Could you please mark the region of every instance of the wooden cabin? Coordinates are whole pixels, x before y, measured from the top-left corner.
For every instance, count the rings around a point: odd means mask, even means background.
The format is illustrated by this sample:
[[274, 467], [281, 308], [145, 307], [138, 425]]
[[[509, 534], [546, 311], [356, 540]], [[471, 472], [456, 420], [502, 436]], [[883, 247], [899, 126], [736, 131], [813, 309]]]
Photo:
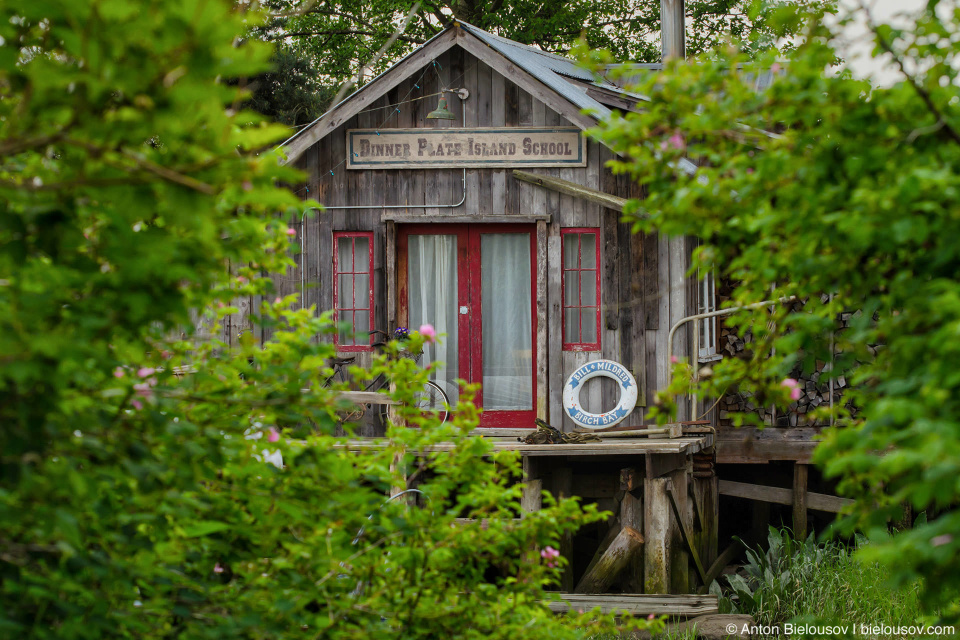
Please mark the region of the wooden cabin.
[[[529, 508], [538, 508], [542, 488], [558, 495], [577, 495], [617, 514], [607, 529], [584, 533], [588, 539], [566, 540], [562, 552], [572, 560], [563, 582], [565, 592], [577, 588], [618, 532], [630, 527], [644, 538], [642, 558], [613, 587], [628, 593], [686, 593], [703, 582], [730, 554], [717, 554], [720, 496], [793, 505], [799, 528], [806, 529], [807, 470], [814, 429], [719, 430], [711, 400], [681, 401], [678, 421], [708, 421], [672, 440], [613, 440], [595, 445], [517, 446], [517, 430], [531, 430], [538, 417], [567, 432], [575, 425], [561, 398], [568, 376], [586, 363], [604, 359], [623, 365], [636, 381], [637, 397], [621, 416], [620, 426], [641, 427], [655, 391], [668, 385], [671, 355], [706, 363], [725, 355], [718, 318], [690, 319], [717, 307], [713, 281], [687, 276], [695, 239], [633, 234], [621, 219], [624, 200], [643, 196], [636, 184], [605, 166], [615, 154], [583, 133], [614, 109], [632, 109], [643, 98], [578, 67], [573, 61], [513, 42], [459, 21], [395, 64], [284, 143], [289, 160], [308, 175], [296, 192], [323, 205], [322, 213], [305, 206], [298, 224], [301, 249], [296, 268], [276, 279], [280, 294], [300, 293], [303, 306], [332, 311], [347, 328], [335, 337], [339, 354], [356, 356], [360, 366], [370, 361], [373, 340], [367, 332], [432, 324], [443, 339], [425, 352], [423, 364], [434, 364], [431, 375], [454, 402], [459, 392], [457, 378], [480, 384], [481, 428], [513, 436], [509, 445], [522, 450]], [[715, 464], [755, 465], [773, 460], [794, 466], [792, 480], [755, 478], [756, 484], [718, 481]], [[600, 377], [582, 386], [582, 409], [597, 415], [621, 403], [621, 385]], [[364, 438], [382, 434], [382, 426], [371, 421], [358, 432]], [[835, 511], [837, 498], [818, 496], [821, 504]], [[672, 21], [682, 30], [683, 2]]]
[[[338, 351], [366, 359], [371, 349], [365, 331], [432, 324], [445, 338], [425, 354], [425, 362], [443, 362], [432, 375], [451, 398], [457, 397], [457, 377], [481, 384], [482, 427], [532, 428], [537, 417], [567, 431], [575, 425], [560, 407], [564, 380], [580, 365], [600, 358], [622, 363], [636, 379], [639, 391], [635, 409], [623, 424], [643, 424], [644, 408], [668, 377], [667, 334], [672, 324], [697, 310], [697, 284], [686, 276], [692, 244], [688, 240], [636, 235], [620, 219], [623, 199], [640, 196], [637, 185], [604, 166], [614, 154], [583, 132], [612, 109], [630, 100], [619, 87], [596, 79], [572, 61], [488, 33], [458, 22], [391, 67], [285, 143], [290, 160], [310, 176], [298, 193], [323, 203], [324, 213], [305, 212], [299, 273], [288, 274], [286, 284], [301, 284], [304, 304], [332, 310], [358, 333], [338, 335]], [[583, 408], [595, 413], [617, 404], [618, 385], [606, 379], [584, 388]], [[691, 347], [687, 327], [675, 339], [674, 355], [687, 356]], [[452, 119], [429, 118], [442, 97]]]

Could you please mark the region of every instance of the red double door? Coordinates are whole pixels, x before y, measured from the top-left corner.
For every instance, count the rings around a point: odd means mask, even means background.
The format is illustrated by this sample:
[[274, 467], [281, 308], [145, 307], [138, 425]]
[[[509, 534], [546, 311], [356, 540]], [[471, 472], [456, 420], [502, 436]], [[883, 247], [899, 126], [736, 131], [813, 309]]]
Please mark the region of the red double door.
[[534, 427], [536, 395], [536, 233], [533, 225], [462, 225], [426, 224], [401, 226], [398, 235], [398, 275], [400, 320], [413, 331], [425, 324], [431, 324], [441, 336], [439, 343], [426, 348], [422, 364], [432, 364], [431, 376], [445, 391], [454, 405], [459, 395], [458, 379], [482, 385], [475, 401], [483, 409], [481, 427]]

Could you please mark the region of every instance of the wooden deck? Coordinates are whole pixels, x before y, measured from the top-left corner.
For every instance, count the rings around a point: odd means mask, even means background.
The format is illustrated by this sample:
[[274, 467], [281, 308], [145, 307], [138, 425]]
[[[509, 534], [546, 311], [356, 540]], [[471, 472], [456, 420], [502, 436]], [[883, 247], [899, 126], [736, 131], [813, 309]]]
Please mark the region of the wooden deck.
[[[669, 455], [692, 455], [710, 447], [713, 443], [713, 435], [704, 435], [670, 439], [630, 438], [617, 438], [604, 441], [579, 444], [527, 444], [514, 440], [491, 438], [494, 451], [519, 451], [523, 457], [581, 457], [604, 456]], [[355, 450], [383, 447], [387, 445], [382, 439], [355, 439], [340, 446]], [[453, 450], [456, 445], [452, 442], [444, 442], [429, 446], [416, 453], [421, 454]]]

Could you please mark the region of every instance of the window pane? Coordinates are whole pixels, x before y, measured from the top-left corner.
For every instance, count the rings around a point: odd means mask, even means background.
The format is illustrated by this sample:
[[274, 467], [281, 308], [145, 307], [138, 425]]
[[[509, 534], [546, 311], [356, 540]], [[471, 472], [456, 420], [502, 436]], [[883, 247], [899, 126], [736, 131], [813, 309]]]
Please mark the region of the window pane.
[[580, 267], [586, 269], [596, 269], [596, 234], [590, 233], [580, 234], [581, 242], [580, 240], [581, 262]]
[[597, 337], [597, 330], [596, 323], [597, 319], [596, 314], [596, 308], [581, 309], [581, 322], [582, 332], [581, 341], [584, 343], [594, 343], [598, 342]]
[[339, 237], [337, 241], [337, 268], [338, 272], [349, 272], [353, 270], [353, 238], [349, 237]]
[[369, 260], [370, 242], [368, 237], [355, 237], [355, 253], [353, 271], [358, 272], [369, 272], [370, 268]]
[[567, 307], [574, 306], [579, 306], [577, 289], [578, 273], [574, 271], [570, 272], [564, 272], [563, 276], [564, 286], [564, 293], [563, 306]]
[[596, 285], [596, 271], [582, 271], [580, 274], [580, 294], [581, 306], [596, 306]]
[[565, 269], [578, 268], [578, 248], [579, 234], [573, 233], [563, 234], [563, 264]]
[[564, 342], [569, 343], [579, 343], [579, 309], [575, 308], [564, 309]]
[[369, 274], [359, 274], [354, 277], [355, 304], [357, 308], [370, 308]]
[[354, 276], [350, 275], [338, 275], [337, 306], [338, 309], [347, 309], [354, 308]]

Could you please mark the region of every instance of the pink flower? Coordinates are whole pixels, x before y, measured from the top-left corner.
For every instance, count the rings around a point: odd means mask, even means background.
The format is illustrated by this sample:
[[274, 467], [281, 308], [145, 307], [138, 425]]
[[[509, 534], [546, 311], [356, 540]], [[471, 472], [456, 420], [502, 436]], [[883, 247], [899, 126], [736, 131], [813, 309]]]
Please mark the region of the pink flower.
[[137, 399], [133, 399], [132, 401], [131, 399], [131, 406], [132, 406], [137, 410], [141, 410], [143, 407], [142, 403], [138, 400]]
[[116, 367], [113, 373], [114, 377], [119, 378], [117, 379], [124, 377], [125, 373], [121, 367]]
[[650, 620], [654, 620], [655, 618], [655, 614], [652, 613], [648, 615], [647, 619]]
[[242, 284], [246, 282], [248, 280], [243, 276], [238, 276], [237, 281]]
[[779, 72], [781, 70], [781, 66], [779, 63], [775, 62], [770, 67], [770, 71], [775, 74]]
[[276, 442], [280, 440], [280, 434], [275, 427], [271, 426], [269, 429], [268, 440], [270, 442]]
[[419, 329], [419, 333], [424, 337], [427, 342], [431, 343], [436, 341], [436, 331], [432, 325], [428, 324], [422, 324]]
[[[143, 398], [147, 398], [151, 397], [153, 392], [150, 388], [152, 386], [148, 380], [147, 382], [135, 384], [133, 388], [135, 389], [136, 395]], [[151, 379], [155, 383], [155, 379]]]
[[682, 150], [685, 146], [685, 141], [683, 137], [680, 133], [674, 133], [668, 140], [670, 146]]
[[218, 561], [213, 569], [213, 572], [219, 574], [224, 572], [224, 568], [221, 566], [219, 562]]
[[156, 369], [152, 368], [144, 367], [138, 370], [137, 375], [142, 378], [146, 378], [156, 372]]
[[790, 378], [785, 378], [780, 384], [784, 387], [790, 389], [790, 396], [791, 400], [796, 401], [800, 399], [802, 392], [800, 388], [799, 383], [796, 379]]
[[952, 534], [942, 534], [931, 539], [931, 545], [935, 547], [942, 546], [950, 543], [953, 539]]
[[274, 303], [275, 304], [281, 304], [282, 300], [282, 298], [278, 296], [278, 297], [275, 298]]
[[678, 356], [670, 356], [670, 362], [674, 364], [677, 364], [679, 361], [680, 360], [676, 357]]
[[754, 168], [750, 167], [746, 169], [746, 173], [748, 174], [752, 174], [755, 172]]
[[171, 351], [166, 350], [162, 350], [161, 352], [161, 356], [164, 360], [169, 359], [172, 355]]
[[291, 237], [296, 235], [297, 233], [295, 229], [289, 226], [286, 230], [286, 234]]
[[547, 546], [542, 550], [540, 554], [542, 558], [549, 560], [559, 557], [560, 552], [551, 546]]
[[253, 187], [252, 183], [248, 180], [246, 180], [242, 182], [242, 187], [244, 191], [251, 191]]

